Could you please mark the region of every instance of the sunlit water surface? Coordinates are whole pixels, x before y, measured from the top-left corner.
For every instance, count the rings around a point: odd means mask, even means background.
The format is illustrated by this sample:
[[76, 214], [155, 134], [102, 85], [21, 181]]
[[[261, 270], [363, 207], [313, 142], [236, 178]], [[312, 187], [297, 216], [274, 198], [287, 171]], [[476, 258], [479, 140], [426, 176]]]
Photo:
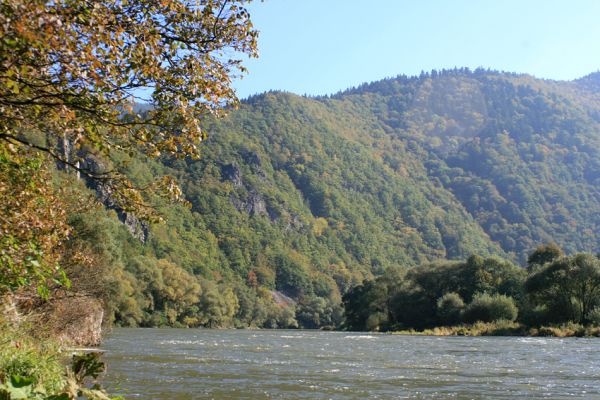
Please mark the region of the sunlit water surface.
[[109, 370], [103, 382], [114, 393], [124, 394], [126, 398], [165, 399], [396, 399], [408, 398], [429, 399], [506, 399], [529, 398], [560, 399], [600, 399], [600, 339], [488, 337], [435, 337], [337, 332], [264, 330], [115, 329], [102, 345]]

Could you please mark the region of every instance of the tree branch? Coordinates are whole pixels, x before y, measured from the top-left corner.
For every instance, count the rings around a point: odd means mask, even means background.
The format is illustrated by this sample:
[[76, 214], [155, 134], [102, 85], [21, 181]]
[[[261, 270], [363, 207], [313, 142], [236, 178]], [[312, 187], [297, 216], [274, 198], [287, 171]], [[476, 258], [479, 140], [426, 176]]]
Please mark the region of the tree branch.
[[51, 149], [43, 146], [37, 145], [26, 140], [13, 135], [0, 133], [0, 139], [1, 139], [13, 144], [17, 143], [46, 153], [56, 160], [70, 167], [89, 178], [98, 181], [109, 181], [114, 179], [114, 171], [98, 173], [91, 172], [89, 169], [79, 167], [77, 164], [66, 160]]

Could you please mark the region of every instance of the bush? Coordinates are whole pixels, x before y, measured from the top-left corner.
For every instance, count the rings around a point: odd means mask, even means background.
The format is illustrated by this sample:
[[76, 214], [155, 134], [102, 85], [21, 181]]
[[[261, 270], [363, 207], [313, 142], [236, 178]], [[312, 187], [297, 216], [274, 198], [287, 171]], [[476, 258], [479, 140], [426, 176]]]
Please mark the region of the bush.
[[588, 318], [591, 325], [596, 327], [600, 326], [600, 307], [597, 306], [591, 311]]
[[61, 390], [65, 386], [66, 382], [64, 375], [64, 366], [61, 361], [59, 345], [51, 341], [35, 340], [22, 332], [2, 324], [0, 328], [0, 383], [4, 383], [14, 376], [30, 378], [34, 386], [48, 393], [54, 393]]
[[84, 354], [73, 355], [70, 367], [66, 354], [62, 352], [58, 343], [50, 339], [41, 339], [31, 335], [29, 329], [22, 327], [15, 327], [0, 321], [0, 399], [27, 399], [44, 400], [53, 399], [122, 400], [121, 396], [112, 398], [93, 381], [91, 387], [87, 381], [91, 378], [95, 381], [105, 370], [105, 365], [100, 359], [100, 353], [95, 352]]
[[436, 313], [438, 318], [442, 324], [449, 325], [453, 325], [459, 323], [461, 317], [461, 313], [464, 308], [464, 302], [460, 295], [454, 292], [450, 292], [445, 294], [437, 300], [437, 309]]
[[463, 315], [463, 322], [472, 323], [479, 321], [486, 322], [492, 322], [502, 320], [513, 321], [517, 318], [518, 310], [513, 299], [504, 295], [494, 294], [496, 295], [490, 295], [486, 293], [481, 294], [476, 294], [470, 304], [465, 309]]

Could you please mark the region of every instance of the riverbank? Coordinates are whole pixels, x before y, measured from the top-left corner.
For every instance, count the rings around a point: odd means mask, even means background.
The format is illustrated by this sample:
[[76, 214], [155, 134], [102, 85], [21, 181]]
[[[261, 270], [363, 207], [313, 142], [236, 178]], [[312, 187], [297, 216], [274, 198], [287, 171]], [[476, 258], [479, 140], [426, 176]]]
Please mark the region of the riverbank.
[[105, 365], [100, 359], [100, 353], [93, 351], [71, 349], [62, 342], [61, 337], [47, 337], [36, 335], [34, 326], [24, 323], [18, 325], [0, 320], [0, 399], [54, 399], [73, 400], [78, 399], [101, 400], [122, 399], [118, 397], [111, 397], [97, 385], [96, 379], [105, 371]]
[[444, 327], [438, 327], [422, 330], [402, 330], [388, 332], [393, 335], [415, 335], [438, 336], [520, 336], [543, 337], [600, 337], [600, 327], [590, 326], [583, 326], [579, 324], [567, 323], [567, 324], [552, 326], [545, 326], [534, 328], [525, 326], [520, 323], [505, 321], [487, 323], [479, 322], [472, 324], [465, 324], [456, 326]]

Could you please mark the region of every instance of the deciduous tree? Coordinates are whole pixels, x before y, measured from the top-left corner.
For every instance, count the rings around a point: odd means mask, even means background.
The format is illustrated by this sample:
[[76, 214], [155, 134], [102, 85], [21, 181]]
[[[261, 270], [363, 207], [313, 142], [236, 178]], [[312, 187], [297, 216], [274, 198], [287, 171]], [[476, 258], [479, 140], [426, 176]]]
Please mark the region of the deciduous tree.
[[[231, 79], [245, 71], [242, 62], [245, 56], [257, 56], [256, 35], [243, 0], [57, 0], [7, 0], [0, 3], [0, 195], [2, 199], [0, 218], [0, 291], [26, 285], [44, 282], [62, 276], [58, 266], [60, 246], [68, 234], [64, 208], [49, 182], [52, 158], [68, 170], [82, 174], [107, 188], [113, 204], [124, 211], [133, 211], [140, 217], [157, 218], [154, 208], [149, 206], [144, 191], [161, 194], [179, 200], [182, 194], [173, 179], [164, 177], [144, 187], [135, 186], [120, 170], [128, 156], [140, 150], [153, 157], [162, 155], [195, 157], [198, 153], [198, 144], [207, 136], [200, 126], [200, 120], [208, 115], [220, 114], [223, 109], [237, 102]], [[143, 111], [137, 103], [148, 100]]]
[[559, 258], [530, 276], [527, 280], [525, 286], [526, 290], [536, 301], [549, 307], [551, 312], [556, 309], [564, 310], [565, 306], [573, 314], [569, 316], [561, 315], [551, 315], [550, 318], [556, 321], [567, 319], [577, 322], [587, 323], [594, 308], [600, 304], [600, 260], [592, 254], [576, 254], [576, 255]]
[[[0, 140], [16, 145], [23, 145], [45, 152], [69, 168], [110, 186], [116, 202], [123, 208], [142, 212], [144, 203], [140, 190], [108, 163], [94, 163], [93, 167], [80, 160], [83, 154], [93, 153], [106, 158], [117, 152], [129, 152], [140, 147], [150, 155], [197, 156], [198, 145], [206, 136], [198, 122], [208, 114], [217, 114], [237, 101], [231, 79], [246, 70], [241, 64], [244, 56], [257, 56], [256, 37], [244, 0], [157, 0], [62, 0], [49, 2], [42, 0], [6, 0], [0, 6]], [[174, 197], [180, 194], [172, 179], [162, 179], [153, 186]], [[141, 97], [147, 97], [149, 104], [144, 113], [135, 106]], [[31, 132], [41, 132], [46, 140], [32, 140]]]

